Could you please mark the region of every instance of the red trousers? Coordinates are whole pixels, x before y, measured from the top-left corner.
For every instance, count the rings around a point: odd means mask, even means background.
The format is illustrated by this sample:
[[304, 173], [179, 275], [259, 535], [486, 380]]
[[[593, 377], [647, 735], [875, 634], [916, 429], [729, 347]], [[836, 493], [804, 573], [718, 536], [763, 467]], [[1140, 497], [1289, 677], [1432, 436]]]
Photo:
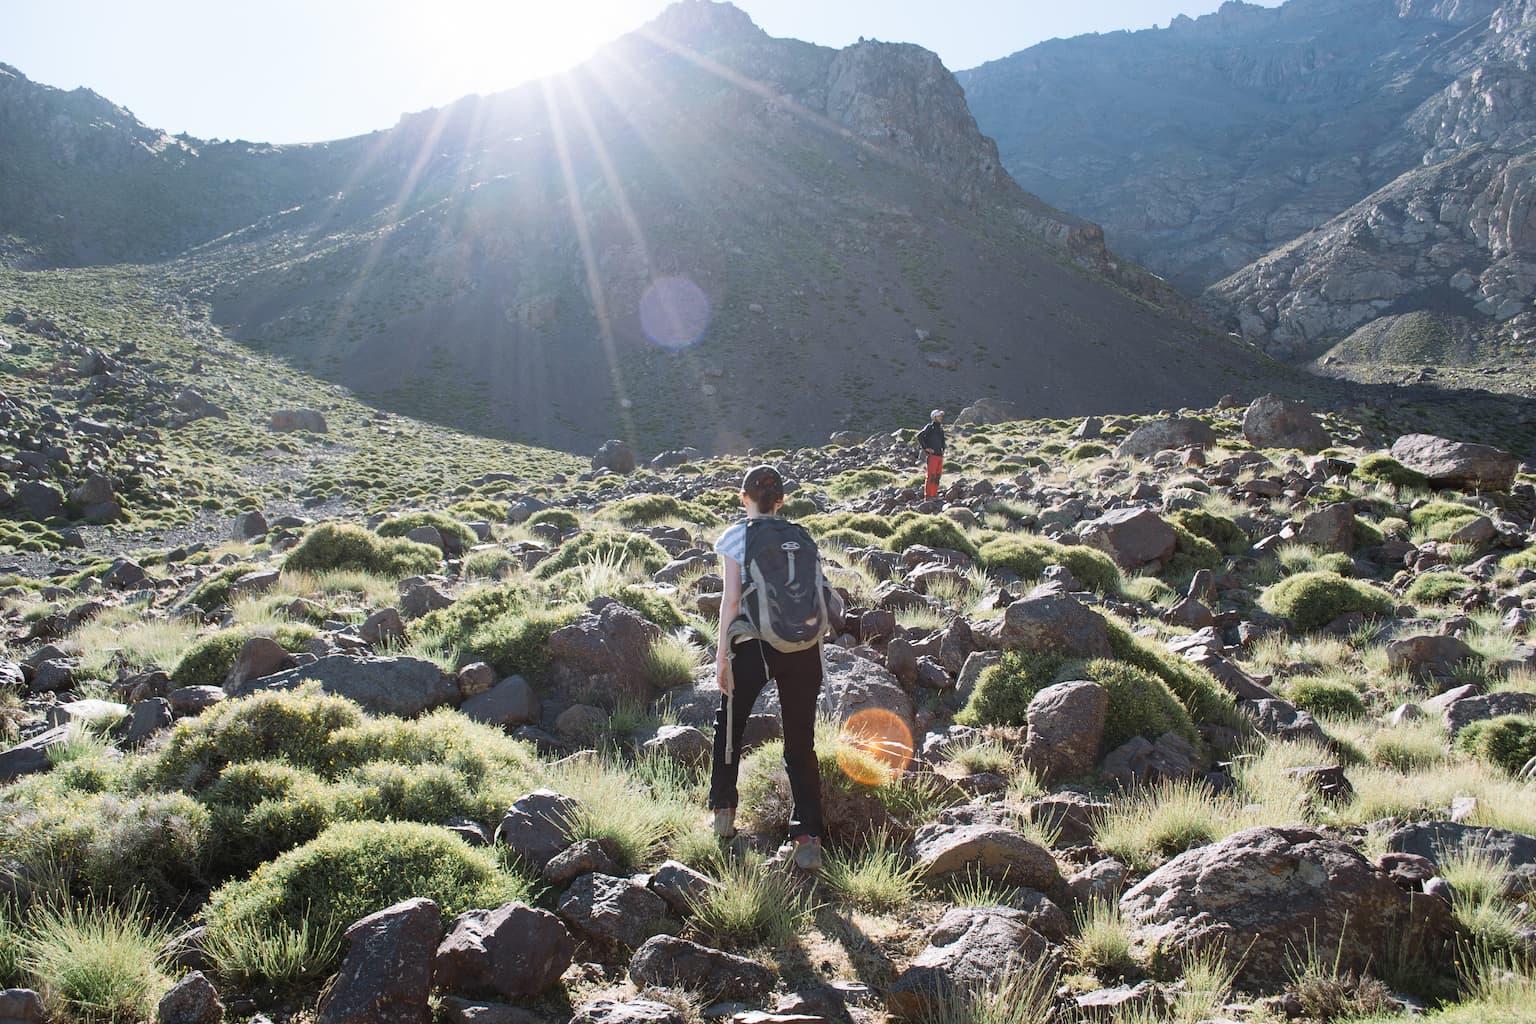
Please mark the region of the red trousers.
[[925, 496], [929, 498], [937, 497], [938, 487], [943, 465], [943, 456], [935, 454], [929, 454], [927, 458], [927, 472], [925, 490]]

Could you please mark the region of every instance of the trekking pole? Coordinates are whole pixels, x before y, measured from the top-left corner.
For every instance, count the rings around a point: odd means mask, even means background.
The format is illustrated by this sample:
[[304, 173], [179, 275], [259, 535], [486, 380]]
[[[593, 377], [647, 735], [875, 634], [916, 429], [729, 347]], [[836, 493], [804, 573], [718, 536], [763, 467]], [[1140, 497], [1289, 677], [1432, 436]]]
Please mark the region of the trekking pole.
[[734, 656], [734, 651], [728, 653], [726, 662], [727, 672], [731, 672], [731, 677], [729, 685], [725, 692], [727, 719], [726, 725], [725, 754], [724, 760], [727, 765], [733, 763], [734, 745], [734, 678], [730, 663]]

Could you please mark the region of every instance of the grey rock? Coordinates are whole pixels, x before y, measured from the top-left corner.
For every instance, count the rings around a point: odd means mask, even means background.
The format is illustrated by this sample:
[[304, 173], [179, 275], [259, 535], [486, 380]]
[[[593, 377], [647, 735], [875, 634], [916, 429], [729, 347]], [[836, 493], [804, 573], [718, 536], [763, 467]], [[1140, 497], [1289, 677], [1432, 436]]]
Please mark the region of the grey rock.
[[710, 892], [719, 888], [719, 884], [697, 871], [677, 861], [669, 860], [659, 866], [650, 878], [649, 887], [664, 900], [672, 911], [680, 916], [690, 914], [694, 906]]
[[1406, 825], [1387, 835], [1388, 850], [1420, 856], [1438, 867], [1448, 855], [1480, 852], [1486, 857], [1503, 862], [1509, 871], [1504, 893], [1511, 897], [1517, 897], [1536, 890], [1536, 838], [1522, 833], [1489, 827], [1463, 824], [1451, 821], [1428, 821]]
[[115, 724], [128, 714], [128, 707], [120, 703], [92, 698], [52, 705], [46, 709], [45, 719], [48, 725], [54, 727], [66, 725], [71, 722]]
[[548, 672], [550, 689], [562, 699], [580, 703], [597, 703], [625, 697], [648, 702], [656, 693], [645, 668], [649, 651], [661, 634], [661, 628], [619, 602], [609, 602], [596, 613], [585, 613], [574, 622], [553, 632], [549, 638], [550, 667]]
[[571, 845], [553, 857], [544, 867], [541, 873], [544, 880], [556, 886], [564, 886], [583, 875], [593, 873], [616, 876], [622, 873], [620, 868], [612, 859], [598, 840], [584, 839]]
[[51, 770], [52, 765], [48, 754], [49, 750], [68, 741], [70, 731], [69, 726], [59, 726], [25, 740], [0, 754], [0, 784], [9, 783], [23, 776]]
[[269, 524], [264, 514], [259, 509], [240, 513], [235, 517], [231, 533], [234, 540], [243, 542], [265, 535], [269, 529]]
[[457, 996], [443, 996], [440, 1001], [440, 1018], [444, 1024], [551, 1024], [548, 1018], [531, 1010], [503, 1003], [482, 1002]]
[[300, 430], [316, 433], [328, 433], [328, 426], [323, 414], [315, 409], [281, 409], [272, 411], [269, 418], [268, 429], [274, 432], [287, 432]]
[[1307, 739], [1322, 745], [1327, 742], [1325, 733], [1311, 714], [1282, 699], [1240, 700], [1238, 707], [1252, 719], [1259, 731], [1269, 736], [1281, 739]]
[[239, 694], [250, 691], [245, 688], [257, 680], [295, 667], [296, 663], [292, 654], [285, 649], [272, 638], [267, 636], [254, 636], [245, 641], [223, 683], [226, 692]]
[[926, 946], [886, 991], [886, 1008], [897, 1017], [913, 1020], [925, 1018], [952, 993], [980, 988], [1017, 963], [1041, 963], [1053, 975], [1061, 962], [1045, 938], [1028, 925], [1025, 913], [1001, 907], [965, 907], [948, 910], [930, 935]]
[[655, 935], [645, 941], [636, 951], [630, 962], [630, 977], [641, 987], [679, 988], [715, 999], [754, 1001], [762, 999], [773, 985], [773, 977], [767, 969], [751, 960], [670, 935]]
[[576, 800], [551, 790], [539, 789], [519, 798], [509, 809], [497, 829], [495, 840], [507, 846], [532, 869], [541, 871], [550, 860], [569, 845], [568, 835], [570, 823], [580, 806]]
[[684, 1017], [670, 1005], [652, 1000], [638, 999], [619, 1001], [608, 999], [598, 999], [577, 1006], [569, 1024], [686, 1024]]
[[1174, 554], [1177, 538], [1172, 528], [1150, 509], [1133, 507], [1110, 510], [1101, 517], [1082, 523], [1078, 532], [1083, 543], [1107, 553], [1121, 568], [1134, 571], [1149, 565], [1160, 565]]
[[1116, 455], [1120, 457], [1131, 456], [1150, 457], [1163, 450], [1196, 446], [1207, 448], [1215, 446], [1218, 440], [1214, 430], [1207, 424], [1199, 420], [1179, 417], [1171, 417], [1165, 420], [1145, 423], [1133, 430], [1116, 448]]
[[1355, 516], [1353, 506], [1343, 502], [1327, 505], [1304, 516], [1296, 535], [1300, 542], [1318, 547], [1327, 552], [1351, 553], [1354, 549]]
[[1245, 438], [1257, 448], [1295, 448], [1309, 453], [1319, 451], [1333, 443], [1330, 435], [1306, 402], [1286, 400], [1273, 395], [1266, 395], [1254, 400], [1245, 411], [1242, 424]]
[[521, 675], [513, 675], [502, 680], [491, 689], [466, 700], [459, 710], [472, 720], [486, 724], [506, 727], [534, 723], [540, 719], [541, 706], [537, 696]]
[[364, 658], [351, 655], [337, 654], [319, 658], [313, 663], [224, 689], [230, 697], [240, 697], [259, 690], [291, 690], [310, 680], [318, 682], [324, 692], [352, 699], [370, 713], [412, 717], [432, 708], [453, 702], [459, 696], [454, 680], [431, 661], [410, 657]]
[[1431, 486], [1439, 488], [1508, 490], [1519, 467], [1519, 460], [1508, 453], [1486, 445], [1467, 443], [1427, 434], [1410, 434], [1397, 438], [1391, 449], [1391, 455], [1404, 465], [1425, 475]]
[[1418, 635], [1391, 641], [1386, 644], [1386, 652], [1389, 668], [1395, 671], [1405, 670], [1433, 674], [1448, 674], [1460, 663], [1477, 657], [1475, 651], [1458, 637], [1444, 635]]
[[1198, 753], [1184, 738], [1170, 732], [1162, 734], [1154, 742], [1140, 736], [1133, 737], [1106, 755], [1102, 765], [1102, 772], [1126, 789], [1159, 781], [1178, 781], [1194, 777], [1203, 768], [1203, 762]]
[[1445, 709], [1445, 719], [1448, 730], [1453, 736], [1469, 724], [1505, 715], [1536, 715], [1536, 694], [1524, 691], [1501, 691], [1484, 695], [1470, 696], [1452, 703]]
[[20, 520], [43, 521], [59, 515], [64, 509], [65, 496], [61, 489], [51, 484], [32, 480], [25, 480], [16, 485], [12, 493], [11, 517]]
[[656, 735], [641, 746], [644, 751], [654, 754], [661, 754], [686, 764], [697, 765], [705, 764], [712, 758], [713, 740], [696, 727], [677, 725], [665, 725], [658, 729]]
[[431, 1017], [428, 1001], [432, 983], [433, 959], [443, 929], [438, 905], [429, 899], [417, 898], [401, 902], [362, 919], [347, 929], [348, 950], [318, 1014], [319, 1024], [429, 1024]]
[[445, 990], [466, 995], [516, 997], [540, 995], [556, 984], [573, 959], [575, 944], [566, 926], [553, 914], [516, 901], [493, 910], [470, 910], [455, 918], [437, 949], [433, 963], [436, 986]]
[[157, 1024], [221, 1024], [225, 1008], [215, 988], [200, 970], [193, 970], [174, 985], [158, 1002], [156, 1016]]
[[136, 702], [131, 709], [128, 718], [121, 728], [125, 745], [129, 747], [138, 747], [163, 730], [171, 727], [174, 718], [171, 706], [167, 699], [155, 697]]
[[1088, 658], [1111, 656], [1106, 622], [1102, 616], [1075, 599], [1055, 584], [1042, 584], [1006, 608], [1000, 638], [1007, 647], [1033, 650], [1055, 650], [1073, 657]]
[[228, 698], [223, 689], [215, 686], [195, 685], [171, 690], [166, 698], [175, 717], [193, 717]]
[[1108, 691], [1099, 684], [1089, 681], [1070, 681], [1049, 685], [1034, 696], [1027, 709], [1027, 737], [1021, 756], [1043, 782], [1084, 775], [1093, 769], [1097, 762], [1109, 701]]
[[611, 718], [610, 714], [599, 707], [583, 704], [577, 704], [567, 708], [558, 715], [554, 724], [555, 731], [561, 738], [574, 743], [582, 744], [595, 742], [607, 728]]
[[637, 948], [653, 935], [670, 930], [666, 903], [644, 885], [628, 878], [620, 878], [593, 873], [577, 878], [561, 898], [558, 907], [559, 914], [575, 931], [604, 947]]
[[1442, 956], [1456, 933], [1446, 904], [1406, 893], [1346, 843], [1306, 827], [1262, 827], [1240, 831], [1220, 841], [1180, 854], [1124, 894], [1119, 903], [1135, 950], [1173, 956], [1219, 944], [1219, 948], [1245, 951], [1237, 981], [1263, 991], [1286, 985], [1293, 951], [1312, 943], [1338, 957], [1340, 969], [1359, 971], [1400, 949], [1412, 956]]
[[8, 1024], [46, 1024], [48, 1018], [41, 996], [34, 990], [22, 988], [0, 989], [0, 1020]]
[[637, 464], [636, 454], [628, 444], [621, 440], [613, 439], [602, 444], [593, 455], [591, 465], [592, 471], [606, 471], [626, 475], [634, 472]]
[[393, 607], [386, 607], [372, 612], [358, 628], [358, 635], [367, 643], [373, 646], [378, 646], [402, 639], [406, 636], [406, 627], [399, 610]]
[[1092, 863], [1067, 878], [1066, 887], [1078, 903], [1085, 904], [1092, 900], [1109, 901], [1118, 901], [1130, 874], [1130, 869], [1124, 864], [1112, 858], [1105, 858]]
[[932, 882], [959, 876], [974, 875], [1002, 883], [1026, 887], [1049, 893], [1060, 889], [1061, 874], [1050, 852], [1014, 830], [994, 825], [951, 826], [934, 822], [919, 828], [912, 842], [912, 855], [923, 880]]
[[447, 608], [453, 604], [453, 599], [443, 592], [440, 587], [430, 581], [417, 577], [400, 581], [398, 588], [400, 614], [407, 619], [416, 619], [436, 610]]
[[492, 667], [484, 662], [475, 662], [461, 667], [456, 674], [456, 681], [461, 698], [468, 699], [487, 692], [495, 686], [498, 680], [498, 675]]

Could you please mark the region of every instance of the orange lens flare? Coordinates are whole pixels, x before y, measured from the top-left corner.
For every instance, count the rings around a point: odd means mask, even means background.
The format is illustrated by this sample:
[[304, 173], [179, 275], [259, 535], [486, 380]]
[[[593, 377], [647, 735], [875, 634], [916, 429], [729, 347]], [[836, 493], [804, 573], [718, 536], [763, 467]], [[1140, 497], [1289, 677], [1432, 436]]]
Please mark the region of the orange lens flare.
[[873, 786], [883, 784], [906, 769], [913, 756], [913, 736], [907, 724], [896, 714], [884, 709], [866, 709], [849, 717], [840, 727], [837, 745], [838, 763], [844, 774], [856, 782]]

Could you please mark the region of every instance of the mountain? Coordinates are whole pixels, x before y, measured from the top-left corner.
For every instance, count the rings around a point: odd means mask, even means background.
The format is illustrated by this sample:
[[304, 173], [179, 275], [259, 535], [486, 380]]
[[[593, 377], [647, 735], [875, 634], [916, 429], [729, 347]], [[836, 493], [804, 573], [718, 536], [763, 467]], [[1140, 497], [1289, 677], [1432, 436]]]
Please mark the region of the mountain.
[[916, 46], [863, 42], [840, 51], [767, 35], [731, 5], [687, 0], [569, 73], [403, 118], [392, 130], [319, 146], [281, 147], [163, 137], [93, 94], [51, 91], [11, 74], [0, 93], [1, 128], [23, 154], [6, 158], [3, 233], [15, 267], [152, 259], [167, 286], [210, 306], [215, 322], [251, 347], [345, 385], [389, 408], [489, 433], [574, 449], [617, 435], [651, 447], [691, 443], [715, 449], [804, 442], [841, 428], [871, 431], [918, 421], [929, 407], [1000, 397], [1033, 414], [1149, 409], [1298, 384], [1295, 376], [1210, 328], [1193, 305], [1163, 282], [1105, 249], [1102, 230], [1023, 191], [1002, 168], [994, 144], [978, 131], [959, 85], [933, 54]]
[[1207, 17], [1177, 20], [1165, 29], [1054, 41], [959, 75], [982, 129], [997, 137], [1005, 165], [1025, 188], [1104, 225], [1111, 244], [1192, 292], [1206, 289], [1206, 305], [1246, 337], [1281, 356], [1308, 355], [1380, 316], [1425, 311], [1486, 324], [1515, 315], [1536, 293], [1536, 280], [1521, 255], [1531, 246], [1526, 211], [1533, 120], [1532, 57], [1536, 18], [1527, 0], [1293, 0], [1276, 9], [1231, 2]]

